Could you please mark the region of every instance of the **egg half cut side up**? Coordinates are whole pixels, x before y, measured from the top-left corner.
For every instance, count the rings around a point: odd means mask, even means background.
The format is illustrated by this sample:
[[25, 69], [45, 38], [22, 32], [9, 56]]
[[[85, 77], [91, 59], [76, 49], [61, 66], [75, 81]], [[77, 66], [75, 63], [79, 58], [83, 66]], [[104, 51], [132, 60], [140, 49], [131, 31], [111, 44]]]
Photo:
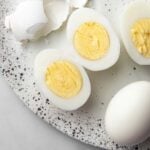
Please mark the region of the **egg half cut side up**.
[[86, 72], [83, 67], [78, 64], [70, 59], [68, 56], [61, 51], [61, 54], [59, 50], [47, 49], [49, 50], [44, 50], [39, 53], [36, 57], [35, 59], [34, 70], [34, 75], [39, 87], [43, 93], [53, 104], [61, 109], [68, 111], [76, 110], [77, 109], [84, 105], [87, 101], [91, 93], [91, 88], [90, 81]]
[[132, 59], [132, 60], [141, 65], [150, 65], [150, 0], [136, 0], [126, 4], [124, 8], [121, 9], [121, 12], [123, 13], [119, 13], [120, 19], [120, 31], [123, 42], [129, 55]]
[[69, 41], [72, 51], [72, 53], [75, 59], [79, 61], [84, 67], [92, 71], [98, 71], [107, 69], [114, 65], [117, 61], [119, 57], [120, 53], [120, 43], [118, 38], [111, 26], [110, 22], [107, 19], [107, 18], [92, 9], [88, 8], [81, 8], [73, 12], [68, 21], [67, 28], [67, 37]]

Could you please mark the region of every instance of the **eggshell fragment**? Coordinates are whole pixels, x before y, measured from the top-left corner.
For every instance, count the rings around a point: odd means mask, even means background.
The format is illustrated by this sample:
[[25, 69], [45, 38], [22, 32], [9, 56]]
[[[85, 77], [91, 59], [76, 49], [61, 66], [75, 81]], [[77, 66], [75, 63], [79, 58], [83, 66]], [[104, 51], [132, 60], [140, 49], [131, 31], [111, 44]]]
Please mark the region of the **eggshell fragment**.
[[43, 29], [47, 23], [47, 18], [44, 12], [43, 3], [44, 2], [40, 0], [34, 1], [36, 0], [30, 0], [32, 1], [27, 1], [20, 3], [17, 7], [15, 12], [9, 16], [6, 17], [5, 24], [8, 29], [11, 29], [17, 39], [17, 40], [22, 41], [28, 39], [30, 40], [31, 39], [37, 38], [36, 35], [39, 31]]
[[89, 0], [68, 0], [68, 2], [69, 2], [71, 7], [78, 8], [84, 7], [88, 1]]
[[70, 9], [69, 5], [66, 1], [58, 0], [48, 0], [44, 1], [44, 4], [45, 12], [48, 18], [48, 22], [47, 26], [46, 26], [44, 31], [41, 33], [44, 35], [46, 35], [52, 31], [59, 29], [67, 18], [69, 14]]
[[7, 29], [11, 29], [10, 21], [11, 15], [10, 16], [6, 16], [5, 19], [5, 26]]

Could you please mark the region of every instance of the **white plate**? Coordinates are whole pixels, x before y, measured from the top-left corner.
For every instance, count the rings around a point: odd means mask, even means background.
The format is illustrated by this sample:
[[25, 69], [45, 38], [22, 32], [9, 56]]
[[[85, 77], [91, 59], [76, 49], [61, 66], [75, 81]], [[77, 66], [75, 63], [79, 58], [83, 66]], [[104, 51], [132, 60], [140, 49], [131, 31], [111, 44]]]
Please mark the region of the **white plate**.
[[[117, 64], [109, 70], [95, 73], [93, 72], [88, 72], [92, 85], [92, 94], [87, 104], [83, 107], [77, 111], [71, 112], [65, 112], [58, 109], [50, 103], [48, 99], [42, 95], [37, 87], [33, 77], [33, 61], [35, 56], [40, 50], [51, 47], [54, 48], [67, 49], [69, 48], [66, 41], [65, 30], [65, 26], [58, 31], [49, 35], [49, 36], [36, 42], [28, 44], [25, 48], [21, 47], [10, 32], [7, 31], [4, 26], [4, 17], [12, 11], [20, 0], [0, 0], [0, 65], [0, 69], [1, 73], [15, 92], [25, 104], [28, 107], [38, 116], [64, 133], [74, 138], [86, 143], [96, 146], [108, 149], [133, 149], [133, 147], [121, 147], [109, 139], [106, 134], [104, 130], [103, 118], [107, 105], [109, 101], [112, 97], [119, 89], [125, 85], [134, 81], [143, 80], [150, 80], [149, 73], [150, 75], [150, 67], [140, 66], [131, 61], [131, 60], [127, 55], [123, 47], [122, 48], [121, 56]], [[118, 22], [115, 20], [116, 16], [116, 11], [120, 6], [124, 4], [124, 0], [91, 0], [91, 6], [97, 10], [102, 12], [112, 21], [112, 25], [116, 26]], [[139, 148], [145, 150], [149, 148], [150, 150], [150, 141], [148, 140], [144, 143], [134, 147], [135, 149]]]

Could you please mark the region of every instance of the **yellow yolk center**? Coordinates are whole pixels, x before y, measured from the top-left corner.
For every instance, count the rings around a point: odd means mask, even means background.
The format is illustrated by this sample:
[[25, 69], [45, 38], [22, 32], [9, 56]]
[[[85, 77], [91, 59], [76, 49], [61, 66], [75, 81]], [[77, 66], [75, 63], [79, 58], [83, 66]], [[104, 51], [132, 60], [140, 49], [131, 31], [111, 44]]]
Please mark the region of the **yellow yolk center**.
[[77, 95], [80, 90], [82, 86], [82, 77], [80, 72], [76, 66], [68, 61], [64, 60], [59, 60], [49, 65], [46, 71], [45, 77], [45, 81], [48, 88], [57, 95], [64, 98], [70, 98], [76, 95]]
[[110, 41], [109, 36], [106, 30], [103, 25], [100, 24], [95, 22], [87, 22], [83, 24], [82, 24], [75, 33], [74, 38], [74, 44], [75, 48], [80, 55], [85, 58], [91, 60], [95, 60], [104, 57], [108, 51], [108, 50], [110, 46]]
[[150, 58], [150, 19], [141, 19], [134, 23], [131, 29], [131, 37], [134, 44], [140, 54], [147, 58]]

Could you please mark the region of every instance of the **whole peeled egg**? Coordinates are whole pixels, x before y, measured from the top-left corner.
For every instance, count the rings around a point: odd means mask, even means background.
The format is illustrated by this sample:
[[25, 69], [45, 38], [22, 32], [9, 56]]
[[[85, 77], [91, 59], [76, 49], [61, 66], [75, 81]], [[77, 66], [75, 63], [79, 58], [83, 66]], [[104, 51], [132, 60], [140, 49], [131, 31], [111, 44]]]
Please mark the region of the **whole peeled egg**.
[[119, 13], [120, 19], [120, 31], [123, 42], [130, 57], [137, 63], [141, 65], [150, 65], [150, 0], [134, 0], [129, 3], [128, 2], [122, 10], [121, 8], [121, 13]]
[[128, 85], [119, 91], [112, 99], [107, 108], [105, 116], [105, 127], [108, 134], [114, 141], [122, 145], [132, 145], [137, 144], [144, 141], [150, 134], [150, 82], [144, 81], [140, 81]]
[[117, 61], [119, 57], [120, 51], [120, 44], [119, 40], [110, 23], [107, 18], [103, 15], [90, 8], [81, 8], [74, 11], [69, 18], [67, 25], [67, 37], [69, 41], [72, 51], [75, 60], [76, 59], [82, 65], [86, 68], [92, 71], [98, 71], [107, 69], [114, 65]]

